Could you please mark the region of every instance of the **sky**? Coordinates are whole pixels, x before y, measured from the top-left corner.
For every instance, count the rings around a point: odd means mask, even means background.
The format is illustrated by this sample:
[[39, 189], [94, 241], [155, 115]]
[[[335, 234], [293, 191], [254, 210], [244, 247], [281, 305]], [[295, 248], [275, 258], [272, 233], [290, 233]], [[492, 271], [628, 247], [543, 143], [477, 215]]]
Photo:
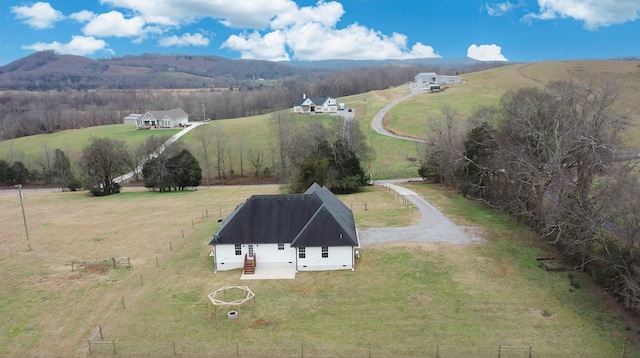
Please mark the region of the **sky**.
[[453, 58], [468, 57], [484, 61], [513, 61], [517, 62], [578, 59], [605, 59], [626, 56], [640, 56], [640, 0], [509, 0], [505, 1], [461, 0], [167, 0], [52, 0], [46, 1], [0, 0], [0, 65], [4, 65], [37, 51], [46, 50], [92, 58], [108, 58], [147, 53], [166, 54], [216, 55], [232, 59], [260, 59], [278, 61], [299, 61], [337, 59], [372, 60], [426, 58]]

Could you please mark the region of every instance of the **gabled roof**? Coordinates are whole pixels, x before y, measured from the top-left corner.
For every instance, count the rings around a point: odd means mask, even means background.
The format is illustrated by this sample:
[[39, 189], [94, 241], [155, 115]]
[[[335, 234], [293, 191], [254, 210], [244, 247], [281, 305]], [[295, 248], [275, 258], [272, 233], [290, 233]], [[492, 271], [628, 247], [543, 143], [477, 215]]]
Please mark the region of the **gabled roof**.
[[306, 100], [308, 100], [312, 103], [317, 106], [320, 106], [324, 104], [328, 101], [326, 100], [332, 99], [331, 97], [317, 98], [308, 98], [303, 96], [294, 103], [294, 106], [299, 106], [303, 105]]
[[352, 212], [332, 193], [325, 187], [321, 187], [315, 183], [303, 194], [277, 195], [254, 195], [235, 209], [224, 221], [221, 226], [210, 241], [210, 245], [223, 244], [289, 243], [295, 247], [306, 246], [310, 247], [325, 246], [357, 246], [357, 236]]
[[150, 114], [153, 118], [158, 119], [162, 119], [167, 117], [171, 119], [176, 119], [188, 116], [188, 114], [181, 108], [175, 108], [170, 110], [154, 111], [150, 111], [146, 113]]

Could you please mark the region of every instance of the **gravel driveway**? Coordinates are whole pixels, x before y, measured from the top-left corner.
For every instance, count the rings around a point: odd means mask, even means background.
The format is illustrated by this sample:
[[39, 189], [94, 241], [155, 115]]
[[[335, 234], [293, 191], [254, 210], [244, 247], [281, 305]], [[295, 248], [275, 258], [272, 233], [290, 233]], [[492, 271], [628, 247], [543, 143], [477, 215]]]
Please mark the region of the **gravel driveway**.
[[459, 226], [451, 221], [419, 195], [413, 191], [392, 183], [397, 181], [383, 181], [377, 183], [395, 191], [413, 203], [419, 210], [422, 218], [420, 223], [412, 226], [402, 227], [396, 227], [374, 228], [364, 229], [359, 231], [360, 241], [360, 246], [365, 247], [379, 244], [394, 243], [436, 243], [441, 242], [455, 244], [466, 244], [476, 242], [484, 242], [483, 239], [474, 237], [470, 232], [470, 228]]

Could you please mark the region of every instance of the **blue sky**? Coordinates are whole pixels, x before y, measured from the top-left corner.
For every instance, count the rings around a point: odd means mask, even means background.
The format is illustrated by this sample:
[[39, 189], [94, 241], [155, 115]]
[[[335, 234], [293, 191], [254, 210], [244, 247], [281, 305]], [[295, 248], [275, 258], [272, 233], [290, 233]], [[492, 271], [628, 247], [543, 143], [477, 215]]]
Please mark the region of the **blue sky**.
[[40, 50], [51, 49], [61, 54], [73, 54], [96, 58], [153, 53], [207, 54], [235, 58], [300, 61], [330, 59], [397, 59], [438, 57], [447, 58], [469, 57], [481, 60], [527, 61], [608, 58], [623, 56], [640, 56], [640, 0], [517, 0], [499, 1], [461, 0], [227, 0], [57, 0], [43, 1], [3, 0], [0, 4], [0, 66]]

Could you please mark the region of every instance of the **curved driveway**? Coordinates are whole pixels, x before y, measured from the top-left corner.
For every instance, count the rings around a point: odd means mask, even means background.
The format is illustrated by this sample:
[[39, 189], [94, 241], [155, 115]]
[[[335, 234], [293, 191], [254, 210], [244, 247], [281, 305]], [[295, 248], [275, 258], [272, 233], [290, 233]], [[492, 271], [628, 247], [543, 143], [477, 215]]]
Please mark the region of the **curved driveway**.
[[[393, 183], [397, 183], [423, 179], [406, 179], [383, 181], [376, 182], [376, 184], [390, 188], [410, 201], [419, 209], [421, 216], [421, 221], [416, 225], [405, 227], [392, 227], [363, 229], [359, 232], [360, 240], [360, 246], [364, 247], [378, 244], [393, 243], [431, 243], [442, 242], [454, 244], [464, 244], [474, 242], [483, 242], [483, 239], [470, 236], [467, 232], [469, 228], [461, 227], [452, 222], [422, 197], [413, 191]], [[417, 85], [411, 84], [411, 94], [396, 100], [385, 107], [375, 115], [371, 123], [373, 129], [378, 133], [389, 137], [417, 142], [425, 142], [420, 139], [403, 137], [388, 132], [383, 125], [383, 119], [386, 113], [396, 105], [409, 98], [423, 92]]]
[[398, 104], [404, 101], [409, 98], [419, 94], [424, 93], [424, 91], [414, 84], [410, 85], [411, 92], [410, 94], [396, 100], [392, 102], [377, 113], [372, 120], [371, 124], [372, 128], [378, 133], [389, 137], [417, 142], [421, 143], [425, 140], [414, 138], [410, 138], [396, 135], [388, 131], [384, 128], [383, 121], [384, 117], [389, 110]]
[[[370, 228], [359, 231], [361, 247], [390, 243], [431, 243], [442, 242], [454, 244], [465, 244], [475, 242], [483, 242], [483, 239], [470, 236], [468, 233], [469, 228], [458, 226], [446, 217], [422, 197], [413, 191], [392, 183], [393, 182], [410, 181], [407, 179], [402, 180], [384, 181], [375, 183], [390, 188], [410, 201], [419, 209], [421, 216], [421, 220], [418, 224], [411, 226], [401, 227]], [[420, 177], [416, 180], [423, 180]]]

